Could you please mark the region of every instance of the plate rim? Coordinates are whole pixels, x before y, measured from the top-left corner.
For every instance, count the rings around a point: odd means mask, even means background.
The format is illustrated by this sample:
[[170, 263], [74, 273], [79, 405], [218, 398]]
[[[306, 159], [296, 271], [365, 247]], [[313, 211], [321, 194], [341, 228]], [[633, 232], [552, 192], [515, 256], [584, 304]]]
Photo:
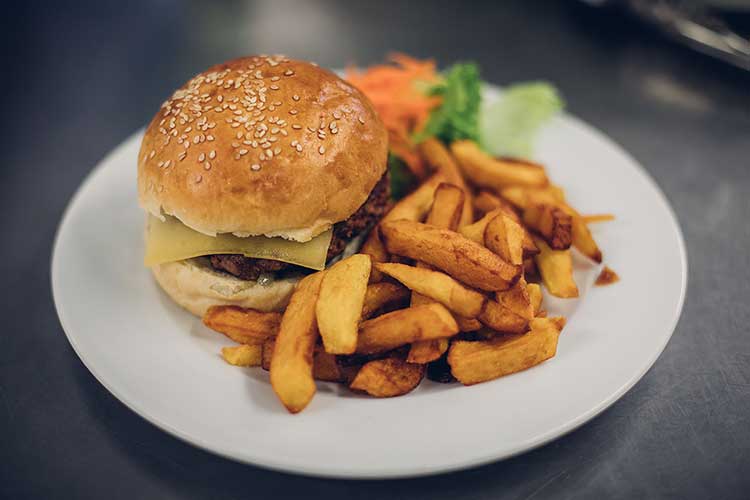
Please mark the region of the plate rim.
[[[688, 279], [688, 255], [683, 232], [675, 212], [667, 197], [646, 168], [618, 143], [603, 132], [579, 118], [566, 112], [561, 114], [561, 118], [595, 136], [609, 147], [626, 158], [637, 173], [655, 193], [659, 201], [665, 208], [676, 235], [681, 275], [679, 298], [669, 323], [668, 333], [659, 347], [628, 380], [601, 402], [576, 417], [500, 453], [492, 453], [472, 458], [455, 460], [436, 466], [418, 464], [407, 470], [398, 470], [384, 466], [376, 465], [367, 471], [339, 467], [335, 470], [312, 466], [295, 466], [265, 457], [238, 456], [228, 451], [217, 448], [199, 438], [182, 432], [125, 397], [105, 380], [82, 355], [74, 338], [71, 334], [69, 324], [60, 305], [60, 291], [57, 275], [59, 248], [63, 230], [69, 222], [72, 209], [87, 187], [104, 167], [108, 159], [114, 156], [136, 135], [142, 132], [143, 128], [137, 129], [100, 159], [92, 170], [85, 176], [66, 206], [56, 230], [50, 260], [50, 280], [53, 302], [65, 336], [81, 362], [100, 384], [106, 388], [115, 398], [138, 416], [179, 440], [213, 454], [237, 462], [269, 470], [312, 477], [342, 479], [395, 479], [427, 476], [459, 471], [501, 461], [533, 450], [568, 434], [595, 418], [619, 400], [645, 376], [661, 355], [672, 337], [680, 320], [686, 296]], [[499, 88], [490, 83], [488, 87]]]

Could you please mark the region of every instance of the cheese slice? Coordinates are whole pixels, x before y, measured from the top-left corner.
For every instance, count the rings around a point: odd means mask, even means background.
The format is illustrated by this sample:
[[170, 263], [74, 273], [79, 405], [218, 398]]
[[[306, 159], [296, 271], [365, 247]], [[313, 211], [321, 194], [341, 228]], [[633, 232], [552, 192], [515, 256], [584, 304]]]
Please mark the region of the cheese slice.
[[220, 234], [214, 237], [203, 234], [189, 228], [173, 217], [167, 217], [164, 222], [149, 214], [147, 223], [146, 240], [146, 248], [144, 262], [148, 267], [168, 262], [178, 261], [200, 256], [219, 254], [239, 254], [248, 257], [275, 260], [317, 270], [324, 269], [328, 249], [332, 236], [332, 229], [327, 231], [304, 243], [288, 240], [278, 237], [271, 238], [263, 236], [238, 237], [231, 234]]

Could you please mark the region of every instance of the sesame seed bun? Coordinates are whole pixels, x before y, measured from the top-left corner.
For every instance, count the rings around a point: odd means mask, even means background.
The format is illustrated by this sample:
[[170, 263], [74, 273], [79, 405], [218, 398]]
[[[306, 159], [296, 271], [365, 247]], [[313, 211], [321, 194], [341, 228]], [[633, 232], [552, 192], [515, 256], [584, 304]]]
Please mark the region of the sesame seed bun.
[[138, 159], [138, 187], [140, 204], [153, 215], [172, 214], [189, 227], [206, 234], [233, 233], [239, 236], [257, 235], [278, 236], [299, 241], [306, 241], [353, 214], [365, 201], [386, 169], [387, 137], [385, 128], [365, 95], [333, 73], [306, 62], [279, 57], [253, 56], [233, 60], [213, 67], [191, 79], [166, 101], [146, 129]]
[[228, 274], [215, 271], [205, 259], [197, 258], [157, 265], [151, 268], [156, 281], [167, 294], [179, 305], [198, 317], [202, 317], [210, 306], [219, 305], [232, 305], [264, 311], [281, 311], [286, 307], [299, 277], [287, 277], [283, 279], [277, 279], [266, 285], [262, 285], [255, 281], [242, 280]]

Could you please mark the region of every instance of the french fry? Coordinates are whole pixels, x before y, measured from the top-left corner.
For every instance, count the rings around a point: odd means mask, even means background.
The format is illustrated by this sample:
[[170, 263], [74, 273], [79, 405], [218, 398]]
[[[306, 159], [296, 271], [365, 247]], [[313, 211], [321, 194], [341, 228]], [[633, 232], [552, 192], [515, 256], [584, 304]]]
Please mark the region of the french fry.
[[474, 318], [469, 318], [458, 316], [454, 316], [461, 332], [470, 332], [478, 330], [482, 327], [482, 323], [478, 320]]
[[363, 391], [374, 397], [393, 397], [405, 394], [416, 388], [423, 378], [425, 371], [424, 365], [414, 364], [395, 358], [387, 358], [367, 362], [359, 371], [349, 387], [354, 390]]
[[491, 220], [485, 228], [484, 237], [485, 246], [505, 260], [516, 266], [521, 266], [523, 262], [523, 253], [524, 247], [523, 243], [525, 234], [523, 227], [505, 214], [500, 214]]
[[[429, 165], [438, 172], [443, 174], [449, 182], [462, 190], [464, 194], [463, 205], [463, 209], [461, 213], [459, 225], [462, 226], [469, 224], [473, 221], [473, 209], [471, 193], [468, 188], [458, 165], [448, 149], [438, 139], [431, 137], [422, 142], [419, 146], [419, 150]], [[432, 222], [428, 222], [436, 225], [440, 225]]]
[[416, 342], [411, 345], [406, 361], [410, 363], [426, 364], [439, 358], [446, 352], [449, 346], [449, 341], [445, 338], [437, 339]]
[[482, 341], [454, 341], [449, 350], [447, 359], [453, 375], [464, 385], [470, 385], [494, 379], [524, 370], [541, 363], [555, 355], [560, 332], [565, 323], [554, 318], [535, 318], [530, 323], [530, 329], [528, 333], [516, 335], [504, 336]]
[[383, 217], [382, 222], [405, 219], [415, 221], [422, 221], [427, 214], [433, 202], [436, 189], [441, 183], [450, 182], [443, 173], [439, 172], [434, 174], [424, 182], [414, 191], [396, 203], [387, 214]]
[[[339, 366], [336, 355], [328, 353], [320, 346], [315, 346], [313, 357], [313, 378], [317, 380], [333, 382], [346, 382], [348, 379], [348, 375], [343, 367]], [[260, 364], [264, 370], [269, 370], [276, 338], [269, 338], [263, 343]]]
[[432, 303], [391, 312], [363, 322], [360, 327], [357, 349], [357, 354], [370, 354], [387, 351], [403, 345], [418, 341], [449, 337], [458, 333], [458, 326], [449, 311], [443, 305]]
[[255, 344], [262, 343], [266, 338], [277, 335], [281, 319], [281, 314], [277, 312], [262, 312], [251, 309], [246, 309], [236, 306], [212, 306], [207, 310], [202, 319], [203, 323], [208, 327], [227, 336], [234, 341], [241, 344]]
[[572, 243], [579, 251], [597, 263], [602, 263], [602, 253], [598, 246], [585, 222], [583, 220], [575, 211], [572, 220]]
[[541, 309], [542, 301], [542, 293], [540, 285], [536, 283], [527, 283], [527, 291], [532, 307], [534, 317], [538, 314]]
[[579, 295], [578, 289], [573, 277], [572, 258], [570, 250], [552, 250], [542, 238], [535, 237], [534, 240], [541, 252], [535, 256], [535, 260], [544, 285], [552, 295], [562, 298], [573, 298]]
[[620, 279], [616, 272], [608, 266], [604, 266], [596, 280], [595, 283], [596, 286], [604, 286], [608, 285], [613, 284], [619, 281]]
[[316, 313], [318, 328], [326, 351], [333, 354], [352, 354], [356, 349], [358, 326], [361, 317], [371, 266], [370, 256], [362, 254], [355, 254], [334, 264], [326, 271], [321, 284], [316, 306]]
[[270, 377], [272, 388], [289, 412], [297, 413], [307, 406], [317, 390], [313, 379], [313, 353], [318, 334], [315, 312], [315, 306], [325, 271], [307, 276], [299, 282], [283, 315], [273, 352], [270, 367]]
[[582, 220], [586, 224], [596, 223], [607, 222], [615, 220], [615, 216], [612, 214], [591, 214], [589, 215], [581, 215]]
[[474, 196], [473, 201], [474, 210], [480, 217], [491, 211], [501, 207], [501, 205], [507, 202], [491, 192], [491, 191], [484, 189]]
[[536, 231], [541, 235], [552, 249], [559, 250], [563, 250], [568, 248], [572, 245], [573, 229], [573, 217], [561, 209], [555, 206], [546, 204], [531, 204], [524, 210], [523, 217], [523, 221], [527, 226]]
[[[433, 202], [435, 190], [442, 183], [448, 181], [443, 173], [436, 173], [420, 185], [416, 190], [397, 202], [383, 218], [380, 223], [402, 219], [420, 221], [424, 218]], [[367, 239], [361, 248], [360, 253], [369, 255], [372, 262], [389, 262], [389, 256], [380, 238], [379, 225], [370, 231]], [[374, 283], [383, 280], [379, 272], [371, 273], [370, 283]]]
[[496, 208], [484, 215], [481, 219], [469, 225], [460, 228], [459, 233], [465, 237], [475, 242], [484, 245], [484, 235], [487, 225], [496, 217], [503, 214], [504, 212], [502, 208]]
[[482, 151], [474, 141], [463, 140], [451, 143], [451, 150], [456, 158], [465, 176], [478, 186], [499, 190], [508, 186], [525, 186], [540, 187], [549, 184], [544, 168], [540, 165], [519, 160], [501, 159], [493, 158]]
[[462, 189], [452, 184], [445, 183], [441, 183], [435, 191], [433, 204], [427, 216], [426, 223], [439, 227], [447, 229], [454, 230], [458, 227], [463, 210], [465, 195]]
[[[455, 185], [443, 183], [439, 185], [435, 193], [434, 201], [426, 220], [427, 223], [445, 229], [456, 230], [461, 222], [462, 214], [467, 214], [465, 202], [467, 198], [465, 194], [469, 190], [463, 190]], [[436, 339], [412, 343], [407, 359], [410, 363], [427, 363], [440, 357], [447, 349], [449, 342], [445, 339]], [[458, 177], [465, 189], [465, 185], [450, 154], [442, 144], [434, 139], [427, 139], [431, 142], [437, 142], [437, 146], [429, 146], [435, 149], [439, 149], [436, 161], [440, 161], [441, 155], [446, 156], [443, 160], [452, 164], [441, 167], [447, 177], [452, 178]], [[413, 289], [411, 299], [412, 306], [430, 303], [434, 301]], [[430, 269], [427, 265], [421, 262], [417, 262], [416, 267], [422, 269]]]
[[438, 271], [399, 264], [375, 264], [375, 268], [381, 272], [399, 281], [411, 290], [442, 304], [450, 310], [461, 316], [472, 318], [478, 316], [486, 300], [485, 296], [463, 285], [448, 275]]
[[401, 220], [386, 223], [381, 226], [383, 241], [389, 252], [419, 260], [442, 270], [462, 282], [472, 287], [487, 291], [495, 291], [507, 289], [517, 281], [521, 274], [521, 266], [513, 266], [486, 248], [454, 232], [428, 225], [410, 221]]
[[496, 300], [504, 306], [514, 313], [527, 320], [531, 320], [535, 315], [534, 309], [528, 289], [528, 285], [524, 278], [521, 278], [512, 288], [506, 291], [496, 292]]
[[361, 315], [362, 319], [368, 319], [378, 311], [385, 308], [392, 307], [407, 303], [410, 293], [408, 289], [398, 284], [385, 282], [369, 284], [364, 297], [364, 301]]
[[511, 333], [522, 333], [528, 328], [528, 320], [512, 311], [511, 309], [496, 301], [488, 300], [483, 310], [478, 319], [481, 323], [498, 332]]
[[243, 344], [238, 346], [224, 347], [221, 350], [221, 355], [224, 360], [231, 365], [247, 367], [248, 366], [258, 366], [261, 364], [263, 344]]

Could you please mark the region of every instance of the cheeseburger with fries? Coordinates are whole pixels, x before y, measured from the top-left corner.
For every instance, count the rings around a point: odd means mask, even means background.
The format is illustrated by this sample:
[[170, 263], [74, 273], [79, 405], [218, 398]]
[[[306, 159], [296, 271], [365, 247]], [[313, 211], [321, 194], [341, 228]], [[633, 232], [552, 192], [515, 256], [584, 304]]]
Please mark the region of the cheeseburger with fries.
[[387, 133], [370, 102], [360, 91], [328, 70], [281, 56], [250, 56], [216, 65], [190, 79], [163, 104], [145, 131], [138, 159], [138, 189], [140, 205], [148, 212], [145, 262], [163, 289], [180, 305], [200, 317], [212, 305], [236, 305], [266, 312], [284, 309], [296, 282], [311, 270], [322, 270], [328, 262], [342, 254], [352, 241], [378, 221], [389, 206], [389, 184], [386, 172]]

